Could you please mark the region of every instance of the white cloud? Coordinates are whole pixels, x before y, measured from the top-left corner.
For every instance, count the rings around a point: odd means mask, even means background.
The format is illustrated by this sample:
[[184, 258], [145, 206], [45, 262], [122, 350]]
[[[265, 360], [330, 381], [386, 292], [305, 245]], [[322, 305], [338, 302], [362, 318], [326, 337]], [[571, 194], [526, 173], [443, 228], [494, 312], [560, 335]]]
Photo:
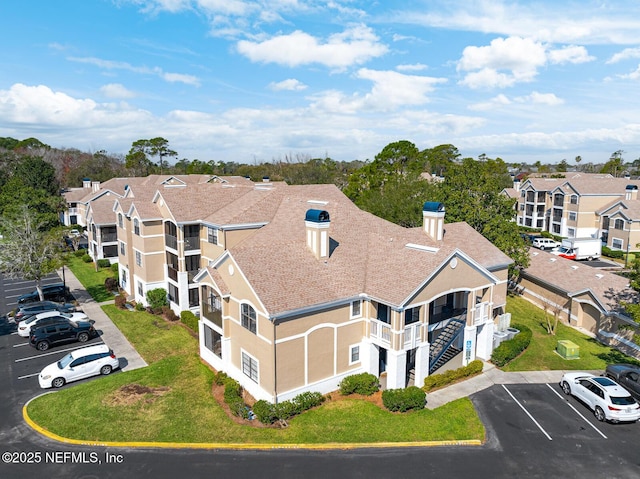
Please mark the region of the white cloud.
[[[543, 45], [530, 39], [518, 37], [510, 37], [505, 39], [499, 38], [492, 40], [489, 46], [478, 47], [474, 46], [467, 46], [463, 51], [462, 57], [459, 61], [457, 67], [459, 71], [480, 71], [468, 75], [461, 83], [472, 88], [487, 87], [502, 87], [509, 86], [517, 82], [525, 82], [532, 81], [537, 73], [537, 68], [546, 63], [545, 49]], [[499, 70], [508, 70], [509, 74], [499, 73]]]
[[509, 105], [511, 104], [511, 100], [504, 94], [500, 94], [485, 102], [481, 102], [470, 105], [469, 109], [476, 111], [484, 111]]
[[632, 73], [626, 74], [618, 75], [619, 78], [625, 79], [636, 80], [640, 79], [640, 65], [636, 70], [631, 72]]
[[636, 48], [627, 48], [618, 53], [614, 54], [606, 63], [611, 64], [619, 62], [627, 59], [631, 59], [640, 58], [640, 47]]
[[102, 94], [109, 98], [119, 99], [132, 98], [136, 96], [135, 93], [129, 90], [121, 84], [117, 83], [112, 83], [101, 86], [100, 90]]
[[564, 100], [563, 100], [552, 93], [541, 93], [534, 91], [529, 95], [525, 97], [520, 97], [522, 100], [536, 104], [543, 104], [551, 106], [559, 105], [564, 103]]
[[421, 63], [418, 63], [414, 64], [405, 64], [399, 65], [395, 68], [399, 71], [422, 71], [427, 69], [429, 67], [426, 65]]
[[361, 64], [371, 59], [384, 55], [388, 50], [387, 46], [379, 42], [379, 39], [370, 28], [360, 25], [348, 29], [341, 33], [332, 35], [324, 42], [304, 32], [297, 30], [290, 34], [276, 36], [260, 42], [242, 40], [237, 43], [237, 51], [254, 62], [273, 63], [294, 67], [316, 63], [332, 68], [342, 69], [354, 65]]
[[94, 65], [101, 69], [112, 70], [123, 70], [141, 74], [158, 76], [168, 82], [173, 83], [178, 82], [188, 84], [194, 86], [199, 86], [200, 82], [198, 78], [194, 76], [185, 74], [165, 72], [159, 67], [150, 68], [145, 66], [135, 66], [125, 62], [106, 60], [94, 57], [66, 57], [69, 61]]
[[303, 83], [296, 79], [287, 79], [280, 82], [273, 82], [268, 85], [269, 89], [276, 91], [300, 91], [306, 89], [307, 85], [303, 84]]
[[586, 48], [582, 46], [575, 46], [571, 45], [557, 50], [549, 50], [548, 55], [549, 61], [556, 64], [569, 63], [575, 64], [589, 62], [595, 60], [595, 57], [589, 55]]

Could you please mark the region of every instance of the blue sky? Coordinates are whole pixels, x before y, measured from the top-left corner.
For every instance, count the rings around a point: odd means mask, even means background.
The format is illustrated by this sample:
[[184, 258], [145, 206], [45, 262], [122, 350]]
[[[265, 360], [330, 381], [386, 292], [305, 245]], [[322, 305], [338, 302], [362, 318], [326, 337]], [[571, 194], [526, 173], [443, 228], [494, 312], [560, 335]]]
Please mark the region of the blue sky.
[[404, 1], [312, 0], [22, 0], [1, 2], [0, 9], [0, 136], [35, 137], [55, 147], [126, 154], [134, 140], [163, 136], [182, 158], [250, 163], [283, 159], [331, 158], [344, 161], [373, 159], [388, 143], [407, 139], [421, 149], [448, 143], [455, 145], [463, 156], [501, 158], [508, 162], [573, 162], [579, 154], [585, 162], [603, 162], [620, 149], [628, 162], [640, 157], [640, 1], [590, 1], [408, 0]]

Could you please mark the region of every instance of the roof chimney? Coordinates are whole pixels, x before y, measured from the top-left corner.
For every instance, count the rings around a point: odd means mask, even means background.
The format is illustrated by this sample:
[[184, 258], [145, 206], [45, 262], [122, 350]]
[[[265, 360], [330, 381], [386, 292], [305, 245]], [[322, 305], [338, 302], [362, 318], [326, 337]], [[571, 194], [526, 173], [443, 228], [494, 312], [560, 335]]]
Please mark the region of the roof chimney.
[[626, 186], [625, 191], [625, 199], [628, 200], [637, 200], [638, 198], [638, 186], [633, 184], [630, 184]]
[[83, 188], [91, 188], [91, 180], [88, 178], [83, 178]]
[[518, 192], [520, 191], [521, 182], [520, 179], [514, 177], [513, 186], [517, 193]]
[[307, 241], [307, 246], [312, 252], [317, 259], [325, 259], [329, 257], [329, 234], [328, 230], [330, 225], [330, 219], [328, 211], [314, 209], [310, 209], [306, 212], [305, 221]]
[[423, 206], [423, 229], [433, 240], [438, 241], [443, 240], [444, 224], [445, 208], [443, 203], [437, 202], [425, 202]]
[[91, 183], [92, 191], [94, 192], [98, 192], [100, 188], [100, 182], [98, 181], [92, 181]]

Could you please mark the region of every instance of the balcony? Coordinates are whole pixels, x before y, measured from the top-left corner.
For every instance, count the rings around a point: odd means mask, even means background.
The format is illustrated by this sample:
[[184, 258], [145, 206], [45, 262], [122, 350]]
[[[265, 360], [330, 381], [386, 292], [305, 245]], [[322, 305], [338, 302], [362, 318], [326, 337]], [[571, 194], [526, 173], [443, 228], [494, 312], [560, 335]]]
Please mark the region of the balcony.
[[374, 319], [373, 318], [370, 322], [371, 327], [370, 332], [370, 338], [376, 340], [383, 345], [389, 346], [391, 343], [391, 325]]
[[202, 311], [203, 317], [207, 319], [217, 326], [222, 328], [222, 312], [216, 308], [212, 308], [210, 304], [204, 303], [202, 306]]
[[188, 270], [187, 273], [188, 279], [188, 283], [191, 284], [193, 283], [193, 280], [199, 271], [200, 270]]
[[177, 236], [165, 235], [165, 245], [170, 248], [177, 250]]
[[185, 243], [185, 251], [189, 251], [196, 250], [200, 249], [200, 237], [198, 236], [185, 236], [184, 245]]
[[115, 233], [102, 233], [101, 236], [101, 241], [102, 243], [113, 242], [117, 241], [117, 234]]
[[420, 341], [420, 333], [423, 323], [414, 323], [409, 325], [405, 326], [403, 335], [404, 339], [403, 343], [404, 345], [404, 349], [412, 349], [418, 346], [418, 344]]
[[170, 265], [167, 266], [168, 276], [169, 278], [177, 282], [178, 278], [178, 271]]

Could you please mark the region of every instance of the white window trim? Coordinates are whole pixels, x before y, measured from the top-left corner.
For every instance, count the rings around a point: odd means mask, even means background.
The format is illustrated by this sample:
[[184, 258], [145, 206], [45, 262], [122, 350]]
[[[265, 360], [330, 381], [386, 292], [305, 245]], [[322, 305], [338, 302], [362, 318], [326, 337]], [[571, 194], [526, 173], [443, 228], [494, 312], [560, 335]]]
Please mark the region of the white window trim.
[[[245, 350], [241, 348], [241, 354], [240, 369], [243, 375], [253, 381], [257, 384], [260, 384], [259, 380], [260, 378], [260, 369], [259, 360]], [[256, 367], [256, 377], [255, 379], [246, 373], [244, 369], [244, 358], [245, 354], [250, 360], [255, 361]]]
[[[363, 304], [362, 300], [355, 300], [357, 301], [352, 301], [350, 305], [350, 319], [361, 318], [362, 316], [362, 312]], [[354, 314], [354, 306], [355, 304], [359, 304], [359, 312], [358, 314]]]
[[[619, 238], [612, 237], [611, 240], [612, 249], [622, 250], [623, 249], [624, 241], [623, 239]], [[615, 241], [619, 241], [620, 242], [620, 246], [618, 247], [613, 245]]]
[[[134, 259], [136, 266], [141, 267], [143, 267], [144, 263], [143, 260], [143, 256], [142, 252], [138, 250], [134, 250]], [[138, 258], [140, 259], [140, 263], [138, 263]]]
[[[352, 365], [361, 363], [361, 357], [360, 344], [349, 345], [349, 363], [350, 367]], [[353, 361], [353, 351], [357, 348], [358, 350], [358, 359], [355, 361]]]

